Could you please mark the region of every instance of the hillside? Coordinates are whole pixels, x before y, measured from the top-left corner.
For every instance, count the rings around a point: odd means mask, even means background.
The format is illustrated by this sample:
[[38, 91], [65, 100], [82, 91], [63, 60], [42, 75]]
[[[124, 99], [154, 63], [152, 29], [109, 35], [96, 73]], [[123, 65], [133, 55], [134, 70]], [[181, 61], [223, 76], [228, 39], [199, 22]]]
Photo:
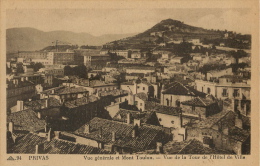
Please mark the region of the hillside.
[[100, 36], [94, 36], [87, 33], [76, 33], [68, 31], [54, 31], [46, 32], [42, 31], [32, 28], [12, 28], [6, 30], [6, 35], [7, 53], [17, 52], [18, 50], [21, 51], [27, 51], [40, 50], [52, 44], [53, 41], [57, 40], [73, 44], [74, 45], [101, 45], [111, 41], [117, 40], [134, 35], [135, 34], [108, 34]]
[[165, 19], [167, 20], [163, 20], [149, 29], [144, 32], [128, 38], [125, 40], [120, 40], [112, 42], [110, 44], [114, 43], [118, 45], [122, 45], [127, 47], [131, 46], [130, 47], [134, 45], [138, 47], [137, 45], [152, 45], [152, 44], [164, 41], [167, 42], [177, 40], [199, 39], [202, 41], [206, 39], [215, 39], [222, 38], [225, 32], [224, 31], [214, 30], [208, 30], [203, 28], [191, 26], [183, 23], [183, 22], [171, 19]]

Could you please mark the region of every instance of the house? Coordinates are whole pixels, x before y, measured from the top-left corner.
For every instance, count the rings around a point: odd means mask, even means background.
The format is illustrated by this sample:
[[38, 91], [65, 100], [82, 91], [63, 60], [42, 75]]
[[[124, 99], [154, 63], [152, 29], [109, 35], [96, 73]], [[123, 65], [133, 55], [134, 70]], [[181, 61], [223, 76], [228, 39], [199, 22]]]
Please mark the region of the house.
[[178, 82], [173, 82], [175, 83], [170, 84], [168, 88], [167, 89], [163, 89], [161, 93], [161, 105], [167, 106], [178, 107], [180, 106], [181, 102], [186, 101], [198, 96], [205, 97], [205, 94], [198, 91], [194, 89], [193, 88], [186, 85], [184, 85]]
[[201, 44], [200, 41], [200, 39], [189, 39], [188, 42], [193, 44], [196, 45]]
[[135, 81], [131, 81], [133, 82], [127, 82], [121, 83], [120, 88], [120, 89], [128, 91], [133, 94], [141, 93], [141, 92], [145, 93], [148, 97], [149, 98], [157, 98], [158, 96], [158, 85], [156, 84], [152, 84], [148, 82], [144, 81], [138, 83]]
[[178, 63], [182, 64], [183, 63], [183, 59], [185, 58], [181, 57], [175, 57], [171, 59], [170, 58], [170, 63]]
[[155, 113], [155, 112], [150, 111], [148, 112], [144, 112], [132, 110], [120, 109], [114, 116], [112, 119], [115, 121], [123, 122], [128, 124], [132, 124], [134, 125], [140, 122], [140, 124], [146, 124], [155, 125], [159, 125], [159, 122]]
[[[117, 152], [121, 154], [131, 154], [135, 152], [142, 151], [148, 149], [156, 149], [157, 143], [163, 144], [169, 141], [170, 137], [170, 134], [165, 133], [161, 127], [150, 125], [138, 125], [141, 123], [134, 125], [105, 119], [97, 118], [97, 117], [92, 119], [89, 123], [84, 125], [74, 132], [72, 133], [82, 138], [76, 140], [85, 144], [85, 145], [89, 145], [103, 149], [108, 151]], [[149, 132], [149, 137], [146, 136]]]
[[32, 98], [36, 93], [35, 84], [27, 79], [29, 78], [27, 77], [20, 77], [20, 80], [19, 78], [7, 79], [6, 84], [7, 105], [7, 108], [10, 108], [16, 105], [16, 102], [19, 100], [27, 100]]
[[239, 99], [250, 99], [250, 92], [251, 88], [250, 84], [250, 80], [244, 80], [244, 82], [242, 78], [241, 82], [233, 82], [236, 81], [232, 78], [234, 78], [238, 79], [234, 76], [233, 76], [229, 78], [226, 78], [230, 76], [224, 76], [219, 78], [219, 82], [212, 82], [200, 80], [195, 80], [196, 88], [196, 90], [209, 94], [210, 94], [217, 98], [222, 99], [230, 98], [231, 100], [232, 98]]
[[249, 154], [250, 150], [250, 133], [247, 131], [242, 129], [242, 121], [240, 117], [236, 115], [233, 111], [221, 111], [220, 113], [212, 115], [206, 119], [203, 120], [196, 124], [195, 124], [191, 127], [187, 127], [187, 140], [194, 139], [201, 141], [204, 145], [212, 148], [221, 149], [233, 152], [237, 154], [237, 155], [242, 154]]
[[214, 98], [210, 96], [206, 97], [208, 98], [196, 97], [189, 100], [181, 102], [182, 112], [183, 115], [192, 116], [198, 117], [200, 119], [204, 119], [221, 111], [222, 111], [221, 106], [219, 106], [218, 101]]
[[7, 116], [8, 130], [9, 131], [12, 133], [18, 133], [16, 134], [22, 133], [35, 132], [44, 129], [46, 123], [44, 122], [46, 121], [41, 118], [41, 114], [35, 112], [31, 109], [27, 109], [12, 113]]
[[77, 98], [79, 98], [84, 97], [89, 95], [89, 93], [85, 88], [81, 87], [69, 87], [61, 86], [63, 87], [54, 88], [41, 92], [41, 95], [40, 93], [41, 98], [46, 98], [53, 97], [57, 99], [62, 101], [73, 100]]
[[90, 95], [95, 94], [99, 93], [97, 92], [106, 91], [110, 91], [116, 89], [118, 89], [118, 85], [115, 83], [107, 83], [103, 81], [98, 80], [94, 80], [90, 81], [88, 79], [86, 80], [79, 81], [74, 84], [73, 85], [73, 86], [80, 87], [86, 89], [89, 93]]
[[131, 54], [131, 58], [134, 59], [139, 59], [143, 57], [143, 54], [140, 52], [132, 52]]
[[235, 154], [230, 151], [219, 149], [211, 148], [203, 145], [203, 143], [195, 139], [189, 139], [191, 140], [186, 140], [181, 142], [171, 141], [164, 145], [163, 148], [163, 152], [166, 154], [185, 154], [183, 155], [192, 154], [197, 154], [195, 155], [202, 154]]
[[68, 137], [64, 136], [62, 132], [58, 131], [56, 131], [52, 133], [50, 132], [46, 133], [42, 132], [38, 133], [29, 133], [14, 143], [9, 147], [8, 153], [23, 154], [37, 154], [35, 155], [44, 154], [113, 154], [112, 152], [106, 151], [99, 148], [73, 142], [73, 140], [68, 140], [67, 141]]
[[143, 74], [151, 73], [155, 72], [155, 67], [145, 66], [132, 66], [134, 67], [129, 67], [125, 69], [126, 73], [145, 73]]

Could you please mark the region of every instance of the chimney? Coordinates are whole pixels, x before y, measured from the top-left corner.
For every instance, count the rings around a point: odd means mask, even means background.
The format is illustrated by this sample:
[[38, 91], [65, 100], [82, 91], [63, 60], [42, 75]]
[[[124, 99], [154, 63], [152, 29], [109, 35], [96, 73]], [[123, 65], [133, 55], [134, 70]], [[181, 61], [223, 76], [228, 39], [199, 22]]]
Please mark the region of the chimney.
[[28, 81], [28, 77], [25, 77], [26, 81]]
[[235, 126], [241, 129], [243, 128], [243, 124], [241, 119], [238, 117], [236, 117], [235, 120]]
[[32, 99], [29, 99], [29, 101], [32, 101]]
[[229, 135], [229, 130], [227, 126], [226, 128], [225, 128], [222, 130], [223, 134]]
[[139, 119], [134, 119], [134, 125], [141, 126], [141, 120]]
[[37, 112], [37, 116], [40, 120], [42, 118], [41, 113], [42, 112]]
[[21, 77], [21, 81], [24, 82], [24, 77]]
[[39, 154], [39, 145], [36, 145], [35, 148], [35, 154]]
[[116, 103], [112, 102], [111, 101], [111, 105], [114, 105]]
[[127, 116], [127, 122], [125, 123], [130, 124], [131, 122], [131, 115], [128, 111]]
[[102, 131], [102, 127], [100, 127], [99, 130], [99, 136], [101, 139], [103, 134]]
[[47, 141], [51, 141], [52, 135], [52, 129], [50, 128], [48, 133], [47, 140]]
[[44, 129], [45, 133], [47, 133], [48, 129], [47, 123], [45, 121]]
[[53, 88], [51, 91], [51, 94], [54, 94], [55, 92], [55, 90]]
[[156, 152], [159, 153], [163, 153], [163, 149], [162, 142], [156, 142]]
[[58, 131], [56, 131], [54, 132], [55, 136], [56, 139], [60, 139], [60, 133], [62, 132]]
[[116, 141], [116, 132], [114, 131], [112, 131], [112, 141]]
[[48, 97], [45, 101], [45, 107], [48, 108], [49, 106], [49, 102]]
[[186, 80], [187, 78], [187, 76], [184, 76], [183, 79]]
[[8, 129], [12, 134], [14, 131], [14, 124], [11, 120], [8, 125]]
[[17, 103], [17, 111], [21, 111], [25, 108], [23, 108], [24, 106], [23, 105], [23, 101], [18, 100]]
[[138, 127], [139, 126], [135, 125], [132, 131], [132, 136], [133, 138], [137, 137], [138, 133]]
[[84, 133], [89, 134], [90, 132], [90, 126], [91, 125], [87, 124], [86, 123]]

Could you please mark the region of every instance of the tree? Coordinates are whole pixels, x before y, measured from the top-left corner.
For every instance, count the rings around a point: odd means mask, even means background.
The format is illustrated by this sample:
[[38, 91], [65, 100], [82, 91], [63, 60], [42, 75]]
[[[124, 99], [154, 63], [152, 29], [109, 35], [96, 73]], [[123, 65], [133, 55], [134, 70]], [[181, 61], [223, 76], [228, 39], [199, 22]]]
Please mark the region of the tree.
[[11, 68], [8, 67], [6, 63], [6, 74], [10, 74], [12, 72]]
[[236, 52], [234, 51], [230, 51], [230, 55], [234, 58], [235, 58], [236, 62], [237, 65], [239, 63], [239, 59], [243, 57], [246, 57], [247, 55], [247, 53], [243, 50], [237, 50]]
[[64, 75], [68, 75], [66, 76], [71, 75], [72, 75], [72, 68], [68, 65], [64, 67]]
[[34, 67], [33, 68], [35, 72], [39, 71], [40, 68], [44, 68], [45, 66], [41, 63], [35, 63]]
[[24, 64], [20, 62], [18, 63], [17, 64], [17, 73], [24, 73], [23, 65]]

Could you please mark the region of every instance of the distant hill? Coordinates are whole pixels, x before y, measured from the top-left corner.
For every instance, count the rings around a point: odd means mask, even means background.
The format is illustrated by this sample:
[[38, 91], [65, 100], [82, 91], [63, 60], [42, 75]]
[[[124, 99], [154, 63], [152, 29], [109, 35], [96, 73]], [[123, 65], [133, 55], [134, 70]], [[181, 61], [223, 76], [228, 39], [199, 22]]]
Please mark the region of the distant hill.
[[51, 46], [53, 41], [57, 40], [73, 44], [74, 45], [94, 45], [99, 46], [108, 42], [112, 41], [117, 40], [131, 36], [135, 35], [133, 34], [107, 34], [99, 36], [94, 36], [90, 34], [86, 33], [76, 33], [68, 31], [54, 31], [46, 32], [42, 31], [32, 28], [12, 28], [6, 30], [6, 35], [7, 53], [11, 53], [19, 51], [29, 51], [40, 50], [44, 48], [44, 47]]
[[163, 20], [155, 25], [149, 29], [141, 33], [123, 40], [121, 40], [110, 42], [110, 44], [125, 46], [130, 47], [135, 45], [135, 46], [150, 45], [155, 42], [158, 42], [163, 41], [167, 42], [175, 40], [190, 39], [199, 39], [202, 41], [206, 39], [218, 39], [223, 37], [225, 32], [226, 31], [214, 30], [210, 30], [199, 27], [196, 27], [188, 25], [183, 22], [177, 20], [169, 19], [165, 19], [167, 20]]

